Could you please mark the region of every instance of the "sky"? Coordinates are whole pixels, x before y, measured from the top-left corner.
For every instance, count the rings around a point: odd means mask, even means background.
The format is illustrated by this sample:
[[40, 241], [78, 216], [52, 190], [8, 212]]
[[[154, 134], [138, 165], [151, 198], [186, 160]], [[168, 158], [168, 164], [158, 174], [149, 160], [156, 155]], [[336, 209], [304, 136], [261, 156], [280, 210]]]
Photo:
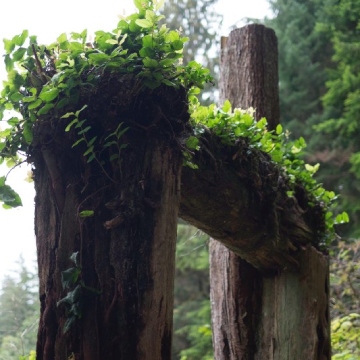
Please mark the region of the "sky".
[[[109, 31], [116, 27], [119, 15], [133, 13], [132, 0], [101, 0], [98, 7], [95, 1], [91, 3], [83, 0], [63, 0], [54, 4], [53, 2], [50, 9], [48, 0], [17, 0], [16, 2], [6, 1], [1, 1], [0, 8], [0, 39], [9, 38], [21, 33], [24, 29], [28, 30], [30, 35], [37, 35], [39, 43], [52, 43], [62, 32], [80, 32], [86, 28], [89, 34], [99, 29]], [[23, 203], [22, 207], [9, 210], [5, 210], [0, 207], [0, 282], [6, 274], [11, 274], [16, 268], [16, 262], [22, 253], [27, 266], [33, 268], [36, 258], [36, 250], [34, 230], [34, 202], [35, 192], [32, 184], [25, 181], [29, 167], [23, 166], [12, 171], [8, 177], [9, 184], [19, 193]], [[218, 31], [218, 36], [227, 36], [232, 25], [236, 24], [240, 26], [244, 18], [261, 18], [271, 15], [267, 0], [219, 0], [216, 8], [224, 17], [222, 28]], [[0, 45], [0, 89], [2, 81], [6, 77], [2, 58], [3, 54], [3, 44], [1, 40]], [[4, 175], [10, 170], [3, 166], [0, 169], [0, 176]]]

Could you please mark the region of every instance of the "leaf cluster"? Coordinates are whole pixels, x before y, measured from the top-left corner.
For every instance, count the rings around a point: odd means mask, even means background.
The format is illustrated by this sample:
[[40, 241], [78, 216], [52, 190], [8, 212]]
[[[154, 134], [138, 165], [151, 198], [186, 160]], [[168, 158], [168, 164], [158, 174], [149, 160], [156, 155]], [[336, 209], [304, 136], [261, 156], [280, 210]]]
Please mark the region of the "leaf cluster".
[[84, 294], [84, 290], [87, 290], [97, 294], [100, 292], [95, 289], [89, 287], [85, 285], [81, 278], [81, 267], [78, 258], [78, 252], [76, 252], [71, 255], [70, 260], [76, 265], [65, 270], [61, 274], [61, 279], [62, 285], [64, 290], [69, 289], [65, 297], [61, 299], [57, 302], [57, 306], [64, 305], [66, 309], [67, 313], [67, 319], [64, 325], [63, 330], [64, 333], [68, 332], [71, 327], [75, 322], [76, 320], [81, 318], [83, 309]]
[[[289, 190], [286, 194], [290, 197], [294, 196], [295, 190], [298, 185], [305, 189], [308, 195], [310, 206], [320, 205], [323, 211], [327, 230], [323, 242], [328, 244], [334, 236], [334, 225], [348, 222], [350, 217], [344, 212], [335, 217], [331, 209], [337, 197], [334, 192], [325, 190], [322, 185], [315, 180], [313, 176], [319, 168], [319, 164], [312, 166], [306, 163], [302, 158], [303, 150], [307, 145], [302, 137], [294, 141], [290, 141], [288, 132], [284, 131], [281, 125], [278, 125], [275, 131], [268, 131], [266, 118], [255, 121], [253, 109], [244, 110], [240, 109], [232, 110], [230, 101], [226, 100], [222, 108], [218, 108], [213, 104], [207, 107], [200, 105], [196, 97], [191, 97], [191, 117], [194, 130], [194, 136], [189, 138], [187, 144], [189, 151], [199, 149], [199, 139], [206, 128], [218, 137], [227, 145], [234, 145], [241, 139], [246, 139], [249, 156], [254, 151], [261, 151], [268, 154], [273, 162], [277, 164], [288, 183]], [[189, 156], [187, 156], [188, 165], [194, 167]]]
[[[164, 24], [160, 26], [159, 22], [164, 16], [157, 13], [163, 1], [141, 0], [134, 0], [138, 12], [120, 20], [113, 32], [96, 31], [94, 42], [87, 42], [87, 30], [80, 33], [61, 34], [54, 43], [47, 46], [38, 44], [36, 36], [30, 36], [26, 30], [10, 39], [4, 39], [5, 53], [5, 61], [8, 77], [0, 96], [0, 118], [5, 124], [5, 129], [0, 130], [0, 163], [9, 159], [15, 164], [19, 163], [18, 152], [26, 156], [33, 139], [33, 129], [37, 122], [55, 118], [59, 119], [68, 113], [67, 109], [76, 107], [81, 97], [87, 93], [95, 92], [99, 83], [104, 76], [109, 74], [133, 76], [136, 80], [135, 92], [139, 92], [145, 88], [154, 89], [162, 85], [174, 87], [203, 88], [204, 83], [211, 81], [210, 72], [194, 61], [186, 65], [182, 65], [183, 47], [189, 38], [181, 36], [181, 31], [171, 30]], [[92, 146], [96, 139], [87, 139], [88, 144], [87, 155], [92, 161], [95, 157]], [[89, 129], [85, 126], [80, 131], [80, 142], [87, 138], [82, 135]], [[11, 206], [17, 206], [21, 204], [15, 200], [6, 202]]]
[[341, 318], [337, 318], [333, 320], [331, 325], [332, 335], [332, 348], [334, 352], [332, 359], [345, 360], [360, 360], [360, 314], [356, 313], [352, 313]]

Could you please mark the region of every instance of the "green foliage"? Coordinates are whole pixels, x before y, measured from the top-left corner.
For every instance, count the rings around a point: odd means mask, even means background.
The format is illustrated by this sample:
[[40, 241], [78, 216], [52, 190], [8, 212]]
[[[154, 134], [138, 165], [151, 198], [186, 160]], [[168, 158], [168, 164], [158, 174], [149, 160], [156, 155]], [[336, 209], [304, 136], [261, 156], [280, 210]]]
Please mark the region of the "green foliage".
[[25, 356], [21, 356], [20, 355], [19, 360], [36, 360], [36, 352], [34, 351], [30, 351], [29, 355]]
[[3, 177], [0, 177], [0, 200], [3, 204], [3, 208], [11, 208], [19, 206], [23, 205], [22, 204], [21, 200], [18, 194], [9, 186], [5, 184], [5, 176], [1, 176]]
[[275, 30], [278, 39], [279, 57], [279, 74], [280, 106], [281, 122], [291, 133], [294, 138], [304, 136], [312, 149], [312, 139], [317, 140], [313, 133], [312, 126], [322, 120], [323, 112], [321, 97], [325, 91], [324, 85], [327, 78], [326, 67], [331, 66], [331, 60], [332, 48], [330, 44], [329, 34], [325, 32], [321, 33], [317, 32], [317, 23], [319, 15], [323, 8], [323, 1], [315, 0], [296, 0], [290, 2], [286, 0], [271, 0], [270, 4], [274, 14], [273, 18], [265, 20], [265, 24]]
[[348, 242], [342, 241], [337, 241], [331, 245], [330, 272], [330, 306], [332, 322], [331, 328], [332, 332], [332, 339], [333, 359], [360, 359], [360, 283], [360, 245], [359, 241]]
[[[9, 110], [15, 111], [16, 115], [6, 121], [7, 128], [0, 132], [0, 163], [6, 159], [16, 164], [18, 160], [18, 153], [26, 155], [33, 140], [33, 129], [37, 122], [48, 120], [52, 118], [65, 119], [72, 114], [75, 118], [68, 129], [75, 124], [79, 137], [75, 145], [85, 141], [87, 148], [84, 154], [89, 162], [97, 158], [93, 148], [97, 137], [86, 138], [90, 128], [84, 119], [79, 119], [80, 110], [67, 112], [77, 106], [81, 95], [94, 91], [105, 74], [132, 75], [138, 80], [133, 91], [134, 95], [146, 88], [154, 89], [162, 85], [174, 87], [182, 86], [190, 90], [192, 87], [203, 88], [205, 82], [212, 81], [208, 71], [192, 60], [187, 66], [182, 64], [183, 45], [189, 40], [178, 31], [171, 30], [164, 24], [160, 26], [159, 22], [164, 16], [157, 13], [162, 2], [146, 0], [140, 1], [134, 1], [139, 12], [120, 20], [114, 32], [96, 31], [94, 43], [88, 43], [86, 29], [81, 33], [61, 34], [54, 43], [47, 46], [39, 45], [35, 36], [29, 36], [27, 31], [10, 39], [4, 39], [5, 59], [8, 77], [0, 96], [0, 119], [4, 120]], [[5, 187], [4, 180], [0, 185], [0, 199], [8, 206], [20, 206], [19, 200], [9, 187]], [[120, 131], [115, 136], [119, 137]]]
[[278, 37], [279, 53], [281, 121], [295, 137], [303, 135], [309, 145], [307, 153], [308, 161], [321, 163], [321, 167], [315, 178], [323, 182], [326, 188], [334, 190], [341, 195], [334, 213], [338, 213], [340, 208], [346, 211], [352, 220], [349, 225], [339, 229], [341, 235], [355, 237], [360, 236], [360, 210], [358, 180], [360, 172], [359, 159], [360, 148], [358, 144], [360, 104], [359, 90], [359, 24], [360, 6], [358, 2], [351, 0], [342, 0], [335, 2], [331, 0], [299, 0], [290, 2], [285, 0], [272, 0], [271, 4], [275, 14], [274, 19], [266, 20], [266, 24], [274, 28]]
[[337, 359], [346, 360], [360, 360], [360, 314], [356, 313], [352, 313], [348, 315], [341, 318], [337, 318], [333, 320], [331, 325], [332, 335], [332, 349], [334, 354], [332, 357], [333, 360]]
[[173, 359], [192, 360], [196, 360], [213, 359], [212, 340], [210, 321], [209, 277], [209, 264], [208, 241], [209, 237], [193, 227], [179, 222], [178, 227], [178, 236], [176, 258], [175, 291], [174, 312], [174, 324]]
[[360, 4], [352, 0], [342, 0], [335, 2], [328, 0], [323, 0], [323, 11], [316, 28], [320, 34], [326, 33], [330, 37], [333, 50], [332, 60], [334, 65], [328, 73], [326, 85], [327, 91], [322, 99], [327, 120], [317, 125], [316, 129], [327, 142], [324, 147], [328, 152], [329, 172], [339, 174], [331, 178], [334, 186], [340, 189], [341, 197], [341, 206], [351, 215], [353, 227], [348, 228], [345, 234], [356, 237], [360, 234], [359, 221], [360, 212], [359, 191], [357, 184], [360, 177], [359, 167], [360, 149], [358, 139], [360, 135], [359, 119], [360, 115], [360, 69], [359, 64], [360, 44], [359, 40], [360, 30], [359, 22], [360, 10]]
[[64, 290], [68, 289], [73, 288], [73, 289], [67, 292], [66, 296], [57, 302], [57, 306], [60, 306], [62, 304], [66, 307], [67, 311], [67, 319], [64, 325], [63, 333], [66, 333], [71, 327], [75, 323], [76, 319], [81, 318], [82, 314], [82, 305], [83, 298], [82, 294], [83, 288], [81, 280], [81, 267], [78, 260], [78, 252], [71, 254], [70, 260], [76, 265], [61, 272], [61, 279], [62, 285]]
[[26, 268], [24, 264], [24, 260], [20, 258], [18, 271], [16, 276], [5, 276], [2, 285], [0, 293], [0, 359], [15, 360], [20, 358], [29, 359], [23, 355], [36, 347], [36, 337], [39, 318], [39, 309], [40, 305], [38, 300], [37, 281], [37, 276]]
[[[332, 205], [337, 198], [336, 194], [332, 191], [327, 191], [315, 180], [313, 176], [319, 168], [319, 164], [312, 166], [308, 164], [301, 158], [302, 151], [306, 146], [305, 140], [302, 137], [293, 142], [288, 140], [288, 132], [282, 130], [282, 126], [278, 125], [275, 132], [267, 130], [267, 122], [265, 118], [256, 121], [253, 115], [253, 109], [244, 110], [236, 109], [232, 111], [230, 102], [226, 101], [222, 108], [217, 108], [214, 104], [207, 107], [200, 106], [196, 97], [190, 97], [191, 105], [191, 117], [195, 135], [200, 137], [206, 128], [210, 129], [224, 144], [233, 145], [240, 139], [246, 140], [248, 147], [248, 152], [257, 151], [261, 151], [270, 155], [272, 161], [278, 164], [284, 176], [288, 181], [289, 188], [288, 195], [290, 198], [295, 190], [296, 185], [301, 185], [307, 192], [309, 196], [309, 205], [313, 206], [321, 204], [325, 219], [327, 228], [323, 241], [327, 244], [334, 238], [334, 225], [348, 222], [350, 220], [345, 212], [334, 217], [332, 210], [331, 212]], [[188, 163], [192, 159], [188, 157]], [[196, 144], [193, 140], [191, 144]]]
[[89, 287], [85, 285], [81, 278], [81, 266], [79, 260], [79, 255], [77, 251], [70, 256], [70, 260], [76, 265], [61, 272], [61, 278], [62, 286], [64, 290], [68, 290], [65, 297], [61, 299], [57, 302], [57, 306], [63, 305], [66, 309], [67, 313], [67, 319], [64, 325], [63, 329], [63, 333], [67, 333], [72, 326], [73, 326], [77, 319], [81, 319], [82, 315], [84, 296], [84, 291], [86, 290], [96, 294], [100, 293], [99, 291], [93, 288]]
[[337, 241], [332, 247], [330, 270], [331, 298], [331, 314], [332, 318], [340, 318], [352, 313], [360, 313], [360, 245], [359, 241], [348, 242], [342, 241]]

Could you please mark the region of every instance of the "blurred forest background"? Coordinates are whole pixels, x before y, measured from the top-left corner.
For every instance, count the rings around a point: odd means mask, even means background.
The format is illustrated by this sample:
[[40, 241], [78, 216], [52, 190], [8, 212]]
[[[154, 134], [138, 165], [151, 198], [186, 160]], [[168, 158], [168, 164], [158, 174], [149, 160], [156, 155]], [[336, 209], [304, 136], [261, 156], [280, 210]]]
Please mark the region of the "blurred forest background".
[[[345, 210], [349, 215], [352, 222], [337, 229], [339, 236], [330, 246], [331, 264], [331, 304], [333, 359], [360, 359], [360, 241], [360, 103], [360, 0], [269, 0], [274, 17], [266, 19], [249, 19], [249, 22], [262, 23], [275, 30], [278, 38], [279, 54], [281, 121], [292, 139], [303, 137], [308, 144], [306, 158], [307, 162], [321, 165], [316, 177], [329, 189], [341, 195], [338, 207], [333, 209], [334, 213]], [[175, 336], [173, 346], [173, 360], [213, 360], [210, 318], [208, 240], [207, 236], [179, 220], [174, 313]], [[0, 291], [0, 360], [27, 359], [36, 359], [34, 354], [39, 306], [37, 295], [37, 274], [26, 267], [20, 257], [16, 273], [5, 276]], [[195, 59], [211, 69], [216, 79], [218, 74], [219, 26], [223, 18], [215, 12], [216, 0], [167, 0], [164, 11], [169, 27], [181, 29], [190, 39], [185, 54], [185, 62]], [[204, 102], [216, 101], [216, 90], [207, 89], [203, 98]]]

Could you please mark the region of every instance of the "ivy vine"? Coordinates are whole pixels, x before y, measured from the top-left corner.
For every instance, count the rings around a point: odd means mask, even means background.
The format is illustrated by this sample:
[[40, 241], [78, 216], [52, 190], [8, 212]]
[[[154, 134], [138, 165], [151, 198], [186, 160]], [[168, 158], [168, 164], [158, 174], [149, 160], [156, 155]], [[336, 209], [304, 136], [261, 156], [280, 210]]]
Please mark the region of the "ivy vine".
[[[292, 196], [296, 184], [301, 184], [309, 194], [310, 205], [319, 204], [323, 207], [329, 238], [333, 236], [335, 224], [349, 221], [346, 213], [338, 214], [335, 218], [330, 208], [337, 197], [334, 192], [325, 190], [313, 177], [319, 166], [306, 165], [300, 154], [306, 145], [303, 137], [294, 142], [288, 142], [288, 135], [279, 124], [275, 132], [268, 132], [266, 118], [256, 122], [251, 112], [232, 108], [227, 100], [221, 109], [213, 105], [206, 107], [200, 105], [196, 96], [207, 82], [212, 81], [209, 71], [193, 60], [185, 65], [182, 61], [183, 46], [189, 39], [181, 35], [181, 30], [171, 30], [164, 24], [159, 23], [164, 17], [158, 13], [164, 0], [133, 0], [138, 12], [119, 21], [115, 30], [111, 32], [97, 31], [93, 42], [88, 42], [88, 35], [86, 30], [80, 33], [61, 34], [54, 43], [47, 46], [38, 44], [36, 36], [30, 36], [26, 30], [11, 39], [4, 39], [5, 53], [5, 63], [8, 76], [0, 95], [0, 120], [6, 123], [6, 128], [0, 130], [0, 164], [6, 162], [9, 167], [13, 167], [22, 162], [29, 152], [29, 147], [32, 143], [34, 126], [37, 122], [49, 119], [68, 119], [67, 131], [74, 127], [77, 131], [78, 138], [73, 146], [83, 142], [87, 145], [84, 154], [88, 162], [97, 161], [94, 145], [97, 140], [96, 136], [87, 139], [88, 126], [85, 121], [79, 119], [79, 114], [84, 108], [73, 111], [68, 110], [78, 104], [82, 93], [95, 89], [104, 74], [113, 73], [135, 76], [136, 82], [135, 91], [139, 92], [145, 88], [154, 89], [162, 85], [178, 88], [186, 87], [189, 97], [189, 105], [194, 133], [187, 139], [187, 150], [183, 152], [187, 165], [196, 167], [191, 160], [191, 153], [199, 147], [199, 139], [205, 128], [209, 129], [225, 143], [232, 145], [240, 138], [246, 138], [249, 145], [249, 151], [262, 151], [268, 153], [289, 180], [290, 188], [287, 195]], [[0, 177], [0, 200], [5, 208], [21, 206], [21, 199], [6, 183], [6, 177]], [[121, 161], [121, 150], [125, 145], [118, 146], [120, 138], [127, 130], [120, 123], [115, 132], [109, 135], [105, 146], [117, 146], [115, 154]]]

